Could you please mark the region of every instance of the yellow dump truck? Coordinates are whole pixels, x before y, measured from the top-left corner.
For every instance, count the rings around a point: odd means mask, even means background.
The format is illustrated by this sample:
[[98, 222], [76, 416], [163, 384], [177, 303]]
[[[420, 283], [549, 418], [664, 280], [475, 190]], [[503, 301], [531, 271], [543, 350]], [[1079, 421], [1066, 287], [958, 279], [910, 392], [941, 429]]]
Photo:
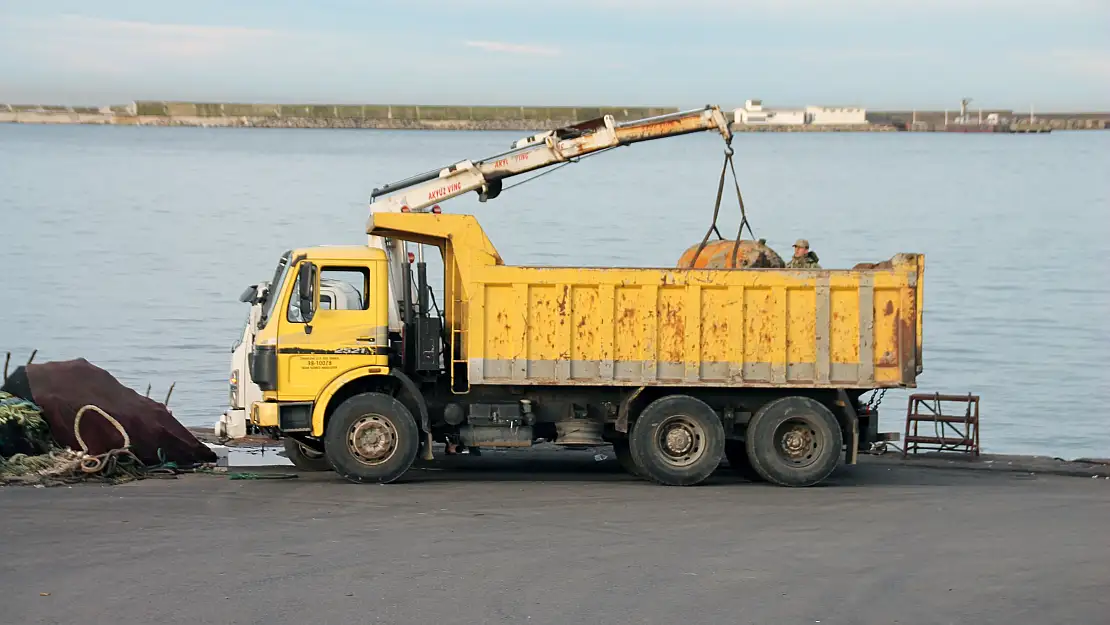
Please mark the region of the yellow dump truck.
[[[922, 255], [901, 254], [875, 265], [844, 270], [526, 267], [506, 265], [474, 217], [407, 210], [373, 212], [367, 225], [371, 246], [298, 248], [283, 255], [265, 296], [250, 367], [264, 399], [251, 405], [251, 425], [294, 442], [293, 462], [305, 468], [332, 469], [354, 482], [392, 482], [405, 473], [421, 452], [429, 460], [434, 439], [473, 448], [528, 447], [540, 439], [567, 446], [612, 445], [629, 472], [664, 485], [693, 485], [705, 480], [724, 459], [750, 477], [792, 487], [822, 482], [841, 461], [855, 462], [857, 452], [878, 439], [877, 414], [861, 405], [860, 396], [873, 389], [913, 387], [922, 367]], [[343, 310], [320, 303], [320, 280], [348, 280], [361, 296]], [[433, 302], [422, 252], [437, 249], [443, 262], [443, 302]], [[421, 263], [407, 251], [411, 245], [420, 251]]]

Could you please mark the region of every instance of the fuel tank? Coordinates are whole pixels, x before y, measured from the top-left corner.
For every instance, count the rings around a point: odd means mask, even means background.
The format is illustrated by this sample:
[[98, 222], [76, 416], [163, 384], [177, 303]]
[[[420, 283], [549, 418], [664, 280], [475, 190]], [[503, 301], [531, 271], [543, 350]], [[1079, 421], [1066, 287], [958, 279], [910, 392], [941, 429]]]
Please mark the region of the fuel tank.
[[[727, 269], [736, 268], [784, 268], [785, 264], [781, 257], [767, 245], [765, 239], [755, 240], [740, 240], [737, 248], [737, 241], [724, 239], [707, 243], [698, 256], [693, 268]], [[676, 265], [680, 268], [689, 268], [700, 243], [688, 248], [682, 255]], [[735, 249], [735, 264], [732, 262]]]

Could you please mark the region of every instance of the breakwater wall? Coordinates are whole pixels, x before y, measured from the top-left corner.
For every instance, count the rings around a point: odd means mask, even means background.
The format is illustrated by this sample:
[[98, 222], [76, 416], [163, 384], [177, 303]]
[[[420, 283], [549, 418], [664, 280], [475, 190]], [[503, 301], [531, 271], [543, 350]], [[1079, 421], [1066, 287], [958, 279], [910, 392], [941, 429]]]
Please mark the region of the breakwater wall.
[[167, 101], [136, 101], [127, 106], [77, 110], [61, 107], [0, 105], [0, 121], [23, 123], [98, 123], [120, 125], [284, 128], [346, 128], [500, 130], [545, 130], [611, 115], [619, 121], [644, 118], [678, 111], [676, 107], [560, 107], [384, 105], [262, 104], [176, 102]]
[[552, 122], [567, 124], [593, 119], [606, 115], [612, 115], [618, 120], [636, 119], [675, 112], [679, 109], [671, 107], [540, 107], [518, 106], [439, 106], [417, 105], [311, 105], [207, 103], [139, 101], [134, 103], [135, 115], [177, 118], [245, 118], [256, 120], [279, 120], [286, 119], [355, 122], [469, 122], [476, 123], [499, 122]]
[[731, 125], [733, 132], [780, 132], [793, 133], [830, 132], [894, 132], [900, 130], [893, 125], [868, 123], [858, 124], [734, 124]]
[[[347, 104], [279, 104], [213, 103], [169, 101], [136, 101], [126, 105], [97, 107], [69, 107], [50, 105], [18, 105], [0, 104], [0, 123], [75, 124], [277, 128], [356, 128], [458, 130], [518, 130], [541, 131], [611, 115], [619, 121], [644, 118], [678, 111], [676, 107], [542, 107], [516, 106], [458, 106]], [[936, 130], [943, 127], [945, 111], [868, 111], [866, 124], [840, 125], [733, 125], [736, 132], [884, 132], [900, 130]], [[1057, 130], [1082, 130], [1110, 128], [1109, 113], [1037, 113], [1035, 126]], [[991, 110], [983, 114], [998, 113], [1019, 128], [1029, 124], [1028, 118], [1009, 110]]]
[[[969, 114], [974, 123], [981, 117], [985, 121], [991, 114], [996, 115], [1007, 124], [1019, 129], [1042, 128], [1053, 130], [1097, 130], [1110, 128], [1110, 112], [1055, 112], [1035, 113], [1031, 120], [1029, 113], [1007, 109], [977, 109]], [[930, 131], [942, 129], [947, 124], [955, 124], [959, 111], [903, 110], [901, 111], [867, 111], [866, 118], [869, 123], [879, 125], [890, 125], [901, 129]]]

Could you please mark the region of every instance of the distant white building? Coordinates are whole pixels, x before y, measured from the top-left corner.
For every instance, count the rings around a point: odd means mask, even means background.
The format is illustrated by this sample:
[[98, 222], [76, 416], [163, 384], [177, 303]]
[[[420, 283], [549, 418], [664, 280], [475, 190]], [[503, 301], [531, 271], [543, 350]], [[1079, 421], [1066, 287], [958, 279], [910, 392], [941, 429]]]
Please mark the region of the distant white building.
[[752, 99], [745, 101], [745, 106], [734, 110], [734, 120], [736, 124], [755, 125], [804, 125], [806, 121], [806, 111], [799, 109], [764, 109], [761, 100]]
[[744, 107], [735, 109], [734, 114], [734, 121], [738, 124], [763, 124], [767, 122], [767, 112], [763, 110], [762, 104], [761, 100], [754, 100], [750, 99], [745, 102]]
[[771, 112], [771, 117], [767, 123], [781, 125], [803, 125], [807, 123], [807, 116], [805, 111], [801, 109], [776, 109]]
[[865, 108], [849, 107], [807, 106], [805, 110], [808, 119], [808, 123], [816, 125], [840, 125], [867, 124]]

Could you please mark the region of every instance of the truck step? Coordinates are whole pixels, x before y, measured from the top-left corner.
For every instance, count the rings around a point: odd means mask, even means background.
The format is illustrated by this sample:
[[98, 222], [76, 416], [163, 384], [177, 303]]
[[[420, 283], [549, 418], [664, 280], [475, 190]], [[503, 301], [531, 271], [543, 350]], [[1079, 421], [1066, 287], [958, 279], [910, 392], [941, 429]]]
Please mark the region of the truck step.
[[953, 452], [976, 456], [980, 455], [979, 424], [980, 414], [979, 397], [970, 393], [966, 395], [934, 394], [912, 394], [908, 399], [903, 455], [916, 454], [920, 451]]

